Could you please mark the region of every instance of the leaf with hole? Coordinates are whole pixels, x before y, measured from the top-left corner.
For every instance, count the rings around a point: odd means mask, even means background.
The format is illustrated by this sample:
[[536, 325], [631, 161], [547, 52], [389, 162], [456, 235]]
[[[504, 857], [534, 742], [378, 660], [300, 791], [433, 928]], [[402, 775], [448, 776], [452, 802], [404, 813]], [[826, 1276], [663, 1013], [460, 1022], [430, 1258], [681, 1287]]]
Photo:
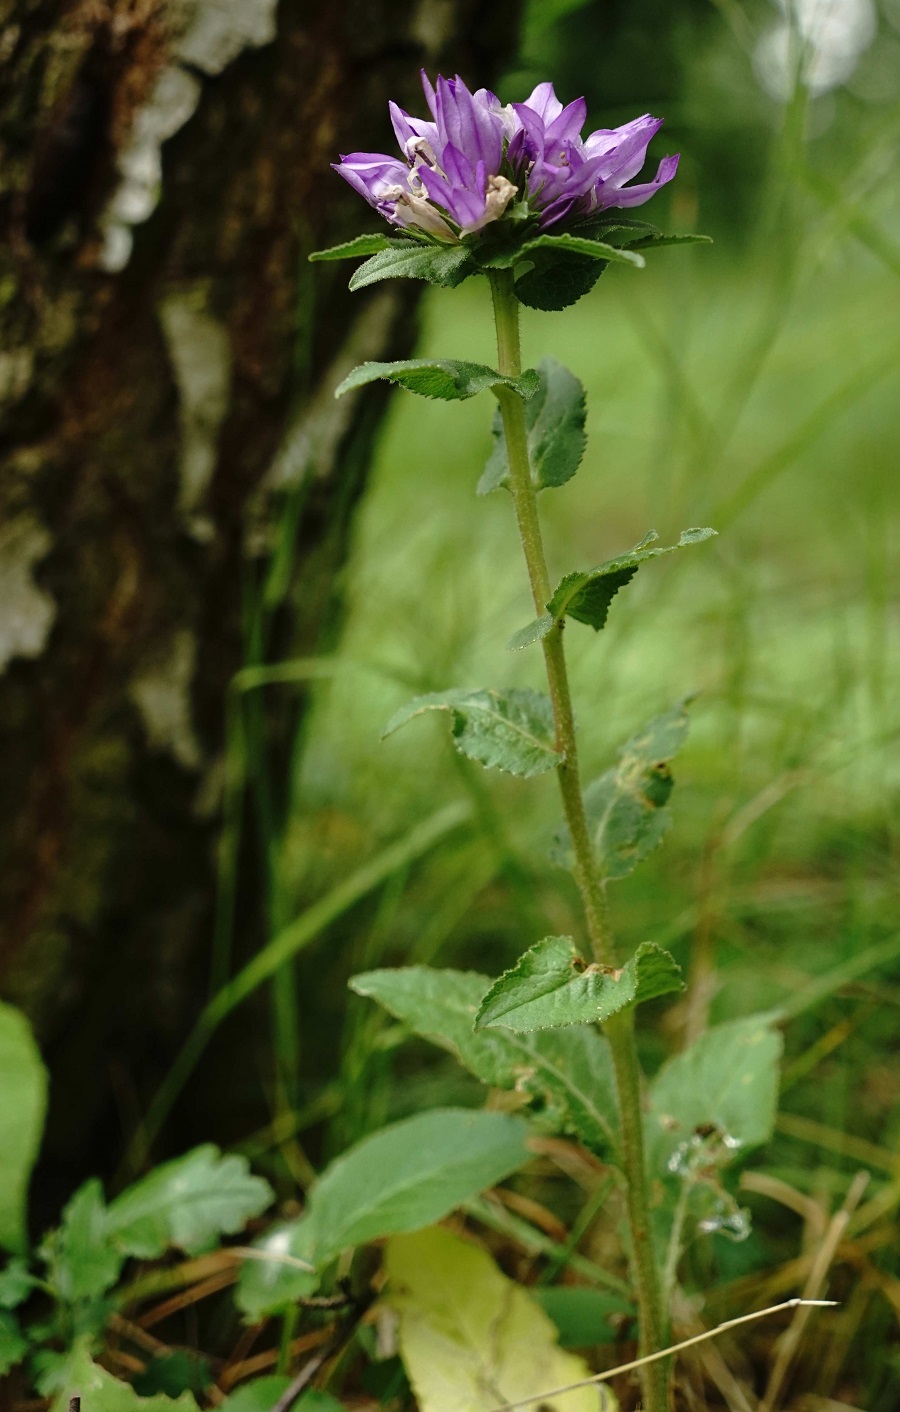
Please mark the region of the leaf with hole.
[[533, 1398], [533, 1404], [558, 1412], [602, 1412], [615, 1406], [612, 1396], [598, 1385], [588, 1385], [558, 1397], [541, 1397], [542, 1391], [590, 1378], [584, 1361], [558, 1347], [555, 1325], [522, 1286], [501, 1273], [485, 1249], [444, 1229], [434, 1228], [414, 1235], [396, 1236], [388, 1243], [385, 1258], [387, 1304], [398, 1314], [400, 1352], [421, 1412], [490, 1412], [500, 1404]]
[[684, 988], [680, 968], [667, 951], [651, 943], [643, 943], [621, 969], [613, 970], [582, 960], [571, 938], [558, 936], [546, 938], [527, 951], [514, 966], [497, 980], [484, 997], [475, 1020], [476, 1029], [497, 1024], [520, 1032], [600, 1022], [627, 1007]]
[[463, 245], [429, 245], [398, 240], [391, 242], [390, 247], [381, 249], [355, 271], [349, 283], [350, 291], [355, 291], [386, 279], [403, 277], [423, 280], [435, 286], [455, 287], [478, 270], [468, 248]]
[[521, 777], [532, 777], [555, 767], [562, 758], [555, 747], [552, 706], [548, 697], [528, 689], [514, 688], [506, 690], [460, 688], [418, 696], [395, 713], [381, 734], [384, 739], [419, 715], [435, 709], [451, 713], [453, 742], [461, 753], [487, 767], [494, 767]]
[[115, 1199], [108, 1208], [107, 1229], [117, 1249], [142, 1258], [156, 1258], [173, 1246], [193, 1255], [213, 1248], [221, 1235], [239, 1232], [251, 1218], [261, 1213], [274, 1200], [272, 1191], [267, 1182], [250, 1174], [246, 1158], [234, 1154], [223, 1156], [213, 1144], [206, 1144], [175, 1160], [162, 1164]]
[[[555, 359], [548, 358], [541, 361], [536, 370], [539, 381], [538, 390], [526, 404], [525, 414], [529, 460], [533, 483], [537, 489], [561, 486], [575, 474], [581, 461], [586, 443], [585, 425], [586, 413], [585, 391], [579, 379]], [[494, 413], [492, 451], [477, 489], [482, 496], [509, 483], [509, 464], [501, 414], [498, 408]]]
[[521, 1035], [505, 1028], [474, 1030], [475, 1015], [492, 981], [481, 974], [419, 967], [372, 971], [352, 978], [351, 990], [376, 1001], [414, 1032], [447, 1050], [467, 1069], [488, 1086], [518, 1092], [528, 1099], [541, 1129], [574, 1135], [595, 1152], [611, 1153], [617, 1146], [617, 1115], [613, 1069], [608, 1043], [594, 1027]]
[[448, 359], [442, 360], [411, 359], [394, 362], [366, 362], [355, 368], [336, 389], [335, 397], [339, 397], [350, 391], [378, 380], [392, 381], [419, 395], [440, 400], [465, 400], [487, 390], [502, 386], [511, 388], [526, 400], [534, 396], [539, 387], [538, 373], [528, 369], [518, 377], [506, 377], [486, 365]]
[[31, 1170], [38, 1153], [46, 1109], [47, 1087], [46, 1072], [28, 1022], [23, 1014], [12, 1006], [0, 1003], [0, 1175], [0, 1248], [15, 1252], [23, 1252], [27, 1243], [26, 1220], [26, 1197]]
[[[625, 877], [659, 845], [672, 823], [668, 802], [674, 782], [668, 765], [687, 736], [688, 720], [685, 704], [681, 703], [649, 723], [622, 747], [619, 762], [585, 789], [585, 804], [594, 854], [602, 879], [609, 880]], [[562, 825], [552, 857], [561, 866], [572, 868], [574, 859], [567, 827]]]

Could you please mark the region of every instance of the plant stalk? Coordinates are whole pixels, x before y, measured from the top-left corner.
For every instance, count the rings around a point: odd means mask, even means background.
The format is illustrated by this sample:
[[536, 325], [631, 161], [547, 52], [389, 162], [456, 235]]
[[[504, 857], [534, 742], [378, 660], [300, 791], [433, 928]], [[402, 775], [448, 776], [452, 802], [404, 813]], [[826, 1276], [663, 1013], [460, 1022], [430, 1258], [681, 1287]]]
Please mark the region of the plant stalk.
[[[627, 1009], [608, 1019], [604, 1028], [612, 1052], [618, 1097], [622, 1160], [631, 1244], [632, 1270], [638, 1302], [641, 1356], [657, 1353], [664, 1348], [665, 1321], [652, 1237], [644, 1147], [640, 1078], [632, 1011]], [[560, 621], [542, 640], [556, 735], [556, 746], [562, 757], [556, 771], [573, 848], [575, 877], [582, 900], [595, 962], [615, 968], [617, 960], [605, 892], [595, 866], [579, 773], [577, 742]], [[523, 400], [511, 388], [497, 387], [510, 467], [510, 485], [536, 612], [544, 615], [551, 592], [539, 520], [536, 489], [532, 480]], [[511, 270], [489, 273], [497, 337], [499, 372], [514, 378], [521, 374], [518, 309]], [[645, 1412], [668, 1412], [668, 1361], [646, 1364], [641, 1371]]]

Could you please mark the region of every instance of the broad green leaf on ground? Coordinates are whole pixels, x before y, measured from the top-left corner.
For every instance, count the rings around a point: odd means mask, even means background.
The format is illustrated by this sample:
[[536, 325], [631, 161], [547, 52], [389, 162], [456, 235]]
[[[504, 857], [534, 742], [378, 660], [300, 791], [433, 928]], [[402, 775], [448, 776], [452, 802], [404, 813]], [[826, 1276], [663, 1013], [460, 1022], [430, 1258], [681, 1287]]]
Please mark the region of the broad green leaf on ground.
[[[618, 764], [589, 785], [585, 792], [585, 803], [595, 857], [601, 876], [608, 881], [625, 877], [659, 845], [671, 825], [671, 816], [667, 804], [674, 782], [668, 765], [686, 738], [689, 722], [684, 702], [653, 719], [622, 747]], [[571, 867], [574, 861], [567, 827], [563, 826], [558, 835], [553, 857], [561, 866]]]
[[[586, 414], [585, 390], [578, 378], [554, 359], [546, 358], [536, 368], [541, 383], [534, 396], [526, 403], [525, 410], [529, 459], [533, 481], [537, 489], [561, 486], [574, 475], [581, 461], [586, 443], [585, 424]], [[482, 495], [509, 483], [509, 464], [502, 418], [497, 408], [492, 429], [492, 451], [478, 486], [478, 493]]]
[[125, 1253], [145, 1258], [156, 1258], [173, 1245], [192, 1255], [213, 1248], [221, 1235], [239, 1232], [253, 1216], [259, 1215], [274, 1199], [269, 1183], [250, 1174], [246, 1159], [237, 1155], [223, 1156], [215, 1145], [207, 1144], [154, 1169], [147, 1176], [117, 1197], [108, 1208], [108, 1230], [116, 1246]]
[[419, 696], [395, 713], [381, 735], [385, 738], [414, 718], [430, 710], [445, 710], [452, 714], [452, 732], [457, 750], [488, 767], [495, 767], [518, 776], [531, 777], [556, 767], [561, 758], [554, 745], [553, 713], [549, 697], [528, 689], [514, 688], [506, 690], [458, 688]]
[[768, 1017], [764, 1015], [727, 1022], [706, 1032], [690, 1049], [671, 1058], [661, 1069], [650, 1086], [650, 1114], [648, 1118], [648, 1145], [652, 1162], [658, 1171], [678, 1172], [688, 1164], [699, 1142], [709, 1156], [715, 1143], [718, 1165], [724, 1165], [739, 1153], [767, 1142], [773, 1130], [776, 1113], [782, 1038]]
[[[292, 1380], [285, 1376], [271, 1375], [252, 1380], [242, 1385], [218, 1405], [218, 1412], [270, 1412]], [[311, 1388], [304, 1391], [293, 1405], [294, 1412], [342, 1412], [343, 1405], [327, 1392]]]
[[666, 951], [652, 943], [644, 943], [619, 971], [584, 962], [570, 937], [548, 937], [528, 950], [487, 992], [476, 1017], [476, 1028], [498, 1025], [518, 1031], [549, 1029], [603, 1021], [624, 1008], [684, 988], [680, 967]]
[[421, 1412], [487, 1412], [505, 1402], [533, 1398], [528, 1407], [533, 1412], [544, 1406], [555, 1412], [601, 1412], [615, 1407], [611, 1394], [600, 1385], [586, 1386], [553, 1398], [541, 1394], [591, 1376], [583, 1360], [558, 1348], [555, 1326], [523, 1287], [504, 1276], [484, 1249], [439, 1227], [391, 1239], [386, 1248], [387, 1302], [397, 1314], [400, 1351]]
[[[415, 1230], [443, 1218], [458, 1205], [505, 1178], [530, 1159], [527, 1124], [513, 1115], [460, 1109], [435, 1109], [396, 1123], [362, 1140], [328, 1166], [313, 1187], [307, 1212], [295, 1221], [285, 1223], [256, 1243], [253, 1249], [276, 1256], [288, 1254], [322, 1269], [347, 1248], [394, 1233]], [[253, 1319], [287, 1305], [299, 1293], [308, 1293], [318, 1282], [317, 1276], [304, 1276], [305, 1272], [278, 1261], [262, 1263], [254, 1259], [242, 1269], [237, 1296], [239, 1307]]]
[[478, 270], [467, 248], [461, 245], [434, 246], [402, 241], [397, 241], [374, 255], [355, 271], [349, 283], [350, 291], [355, 291], [385, 279], [402, 277], [425, 280], [430, 284], [454, 288]]
[[49, 1278], [61, 1299], [69, 1303], [100, 1296], [115, 1283], [125, 1258], [124, 1252], [113, 1245], [108, 1231], [106, 1206], [100, 1181], [90, 1178], [72, 1197], [63, 1212], [60, 1225], [43, 1247], [49, 1257]]
[[443, 1047], [486, 1085], [518, 1092], [529, 1099], [543, 1129], [575, 1135], [593, 1151], [608, 1153], [616, 1148], [617, 1122], [614, 1077], [608, 1043], [596, 1029], [587, 1027], [563, 1031], [521, 1035], [505, 1028], [474, 1030], [474, 1020], [491, 980], [477, 973], [433, 969], [421, 966], [390, 970], [378, 970], [354, 977], [350, 984], [355, 993], [374, 999], [415, 1033]]
[[26, 1018], [12, 1006], [0, 1003], [0, 1248], [20, 1253], [27, 1244], [26, 1221], [26, 1203], [29, 1178], [39, 1148], [46, 1107], [46, 1072]]
[[29, 1343], [23, 1333], [15, 1315], [7, 1310], [0, 1308], [0, 1377], [3, 1377], [24, 1358], [29, 1348]]
[[315, 1228], [307, 1213], [297, 1219], [278, 1223], [253, 1243], [254, 1258], [247, 1256], [242, 1263], [236, 1290], [236, 1304], [253, 1321], [293, 1304], [297, 1299], [314, 1294], [320, 1283], [320, 1275], [313, 1263], [315, 1255]]
[[642, 563], [690, 545], [700, 543], [714, 536], [717, 532], [710, 528], [693, 528], [683, 531], [677, 544], [663, 547], [648, 547], [657, 536], [653, 531], [631, 550], [591, 570], [569, 574], [560, 582], [547, 606], [548, 612], [556, 622], [568, 616], [599, 630], [605, 626], [611, 601], [618, 590], [632, 579]]
[[335, 390], [335, 397], [339, 397], [350, 391], [378, 380], [388, 380], [422, 396], [442, 400], [464, 400], [502, 385], [510, 388], [526, 400], [533, 397], [538, 389], [538, 374], [529, 369], [518, 377], [508, 377], [485, 365], [450, 359], [439, 360], [411, 359], [392, 362], [365, 362], [354, 369]]
[[176, 1398], [186, 1391], [200, 1396], [215, 1382], [212, 1366], [208, 1360], [190, 1348], [163, 1348], [151, 1357], [142, 1371], [136, 1374], [132, 1379], [133, 1390], [143, 1397], [163, 1394], [171, 1398]]
[[389, 1234], [416, 1230], [444, 1217], [466, 1199], [503, 1180], [530, 1159], [527, 1124], [520, 1118], [502, 1113], [448, 1108], [428, 1111], [386, 1127], [361, 1141], [329, 1166], [314, 1187], [309, 1210], [316, 1229], [315, 1263], [324, 1265], [344, 1249]]
[[619, 1336], [618, 1328], [610, 1320], [635, 1317], [635, 1306], [621, 1297], [603, 1290], [584, 1286], [561, 1285], [557, 1286], [538, 1286], [530, 1292], [556, 1326], [560, 1343], [564, 1348], [592, 1348], [599, 1344], [616, 1342]]
[[392, 249], [416, 250], [421, 248], [417, 242], [411, 241], [400, 242], [392, 239], [386, 235], [373, 233], [359, 236], [335, 246], [313, 252], [308, 257], [311, 262], [325, 262], [373, 255], [383, 250]]
[[145, 1398], [138, 1395], [130, 1385], [114, 1377], [91, 1359], [88, 1339], [79, 1339], [67, 1360], [60, 1390], [51, 1405], [50, 1412], [68, 1412], [71, 1397], [80, 1397], [83, 1412], [197, 1412], [197, 1404], [191, 1393], [184, 1393], [175, 1400], [161, 1394]]

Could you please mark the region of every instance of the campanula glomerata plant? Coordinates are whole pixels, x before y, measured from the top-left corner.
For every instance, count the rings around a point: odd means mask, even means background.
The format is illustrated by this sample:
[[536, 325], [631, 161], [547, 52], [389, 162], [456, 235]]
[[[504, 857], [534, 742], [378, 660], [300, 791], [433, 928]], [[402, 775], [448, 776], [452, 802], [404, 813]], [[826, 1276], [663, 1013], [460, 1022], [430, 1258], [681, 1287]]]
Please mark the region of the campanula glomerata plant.
[[[630, 215], [676, 176], [679, 156], [663, 156], [651, 180], [637, 181], [662, 120], [648, 115], [582, 136], [587, 114], [583, 98], [563, 106], [550, 83], [540, 83], [525, 102], [506, 105], [485, 88], [472, 93], [461, 79], [422, 79], [430, 117], [420, 118], [390, 105], [400, 156], [359, 151], [343, 156], [335, 169], [393, 228], [311, 256], [316, 261], [368, 256], [350, 280], [351, 290], [399, 276], [451, 287], [480, 274], [490, 286], [497, 337], [497, 367], [445, 358], [362, 364], [336, 389], [339, 396], [376, 379], [388, 379], [428, 398], [463, 399], [489, 389], [496, 398], [493, 450], [477, 489], [483, 494], [504, 487], [511, 495], [527, 569], [533, 615], [507, 646], [512, 650], [541, 649], [548, 691], [457, 686], [415, 698], [386, 725], [386, 735], [426, 711], [448, 712], [456, 749], [482, 764], [524, 777], [555, 771], [563, 810], [553, 861], [573, 871], [584, 907], [583, 936], [538, 939], [500, 979], [422, 967], [370, 972], [351, 983], [417, 1032], [446, 1048], [488, 1085], [516, 1089], [538, 1125], [575, 1136], [619, 1173], [628, 1226], [627, 1242], [642, 1356], [667, 1348], [670, 1305], [682, 1250], [701, 1231], [746, 1235], [746, 1221], [719, 1178], [722, 1169], [772, 1131], [780, 1040], [767, 1016], [713, 1028], [648, 1083], [639, 1067], [633, 1022], [636, 1004], [684, 989], [680, 968], [670, 954], [651, 940], [624, 956], [613, 933], [607, 889], [644, 859], [670, 827], [671, 762], [687, 732], [686, 699], [637, 729], [599, 779], [583, 785], [564, 645], [569, 622], [602, 631], [616, 594], [652, 559], [713, 537], [710, 528], [689, 528], [664, 547], [651, 529], [637, 545], [587, 570], [573, 570], [554, 586], [549, 577], [538, 510], [539, 494], [573, 477], [585, 451], [585, 395], [578, 378], [552, 359], [522, 369], [518, 306], [562, 310], [589, 292], [612, 263], [642, 267], [646, 250], [705, 238], [670, 234]], [[670, 1367], [660, 1358], [641, 1368], [645, 1412], [667, 1412]]]

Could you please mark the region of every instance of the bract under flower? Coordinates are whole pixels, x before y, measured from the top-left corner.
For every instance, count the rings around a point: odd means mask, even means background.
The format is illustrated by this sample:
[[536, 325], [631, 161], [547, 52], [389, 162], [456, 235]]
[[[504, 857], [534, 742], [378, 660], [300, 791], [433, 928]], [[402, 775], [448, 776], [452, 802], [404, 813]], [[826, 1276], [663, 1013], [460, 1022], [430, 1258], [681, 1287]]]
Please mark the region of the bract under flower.
[[533, 219], [540, 230], [556, 230], [610, 207], [631, 207], [643, 204], [676, 174], [678, 155], [663, 158], [652, 181], [626, 186], [643, 167], [649, 142], [663, 122], [647, 114], [615, 129], [600, 129], [581, 139], [587, 109], [583, 97], [563, 107], [550, 82], [539, 84], [525, 102], [505, 106], [487, 88], [471, 93], [461, 78], [439, 79], [434, 89], [423, 72], [422, 83], [432, 120], [415, 118], [392, 102], [389, 111], [404, 160], [382, 154], [358, 152], [343, 156], [335, 168], [389, 223], [451, 242], [476, 233], [510, 213]]

